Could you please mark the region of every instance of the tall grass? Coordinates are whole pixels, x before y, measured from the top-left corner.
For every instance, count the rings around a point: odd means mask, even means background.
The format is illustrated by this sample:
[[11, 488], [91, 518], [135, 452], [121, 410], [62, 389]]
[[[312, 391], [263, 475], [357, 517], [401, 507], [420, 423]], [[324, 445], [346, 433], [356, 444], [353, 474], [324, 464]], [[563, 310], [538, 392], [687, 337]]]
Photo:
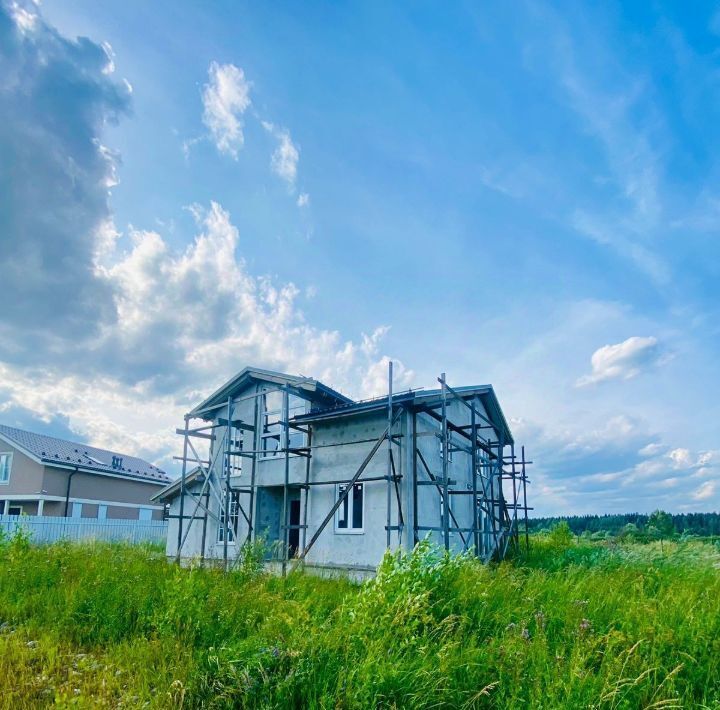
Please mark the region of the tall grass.
[[612, 547], [551, 539], [536, 539], [528, 555], [488, 568], [469, 558], [444, 556], [423, 543], [410, 555], [387, 555], [375, 579], [363, 585], [296, 574], [285, 579], [263, 575], [250, 555], [246, 564], [228, 575], [208, 569], [178, 569], [156, 550], [114, 545], [55, 545], [35, 548], [22, 539], [0, 542], [0, 706], [16, 708], [56, 704], [69, 707], [532, 707], [557, 708], [720, 707], [720, 575], [717, 547], [701, 543]]

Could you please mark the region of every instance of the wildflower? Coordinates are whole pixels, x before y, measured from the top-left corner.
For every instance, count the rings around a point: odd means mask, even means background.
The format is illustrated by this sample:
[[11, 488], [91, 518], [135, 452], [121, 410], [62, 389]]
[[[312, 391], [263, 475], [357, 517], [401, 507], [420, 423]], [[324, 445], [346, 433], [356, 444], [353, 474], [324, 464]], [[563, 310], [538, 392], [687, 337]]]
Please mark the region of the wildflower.
[[589, 619], [583, 618], [579, 624], [579, 628], [582, 633], [587, 633], [592, 631], [592, 625]]
[[514, 629], [516, 626], [517, 625], [513, 622], [510, 622], [506, 627], [506, 631], [510, 631]]
[[529, 640], [530, 638], [530, 634], [529, 630], [525, 627], [524, 627], [521, 632], [521, 637], [525, 640]]
[[545, 616], [543, 612], [542, 611], [538, 611], [535, 615], [535, 620], [537, 625], [539, 629], [544, 629], [545, 627]]
[[33, 640], [26, 642], [26, 647], [31, 649], [35, 649], [38, 645], [38, 642]]

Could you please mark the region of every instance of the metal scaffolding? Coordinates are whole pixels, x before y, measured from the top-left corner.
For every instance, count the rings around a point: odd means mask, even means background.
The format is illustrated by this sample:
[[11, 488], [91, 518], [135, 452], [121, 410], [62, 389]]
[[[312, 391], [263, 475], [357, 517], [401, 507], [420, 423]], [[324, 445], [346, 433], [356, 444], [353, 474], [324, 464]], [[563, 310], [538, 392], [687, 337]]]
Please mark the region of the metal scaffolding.
[[[241, 516], [247, 524], [246, 542], [256, 539], [255, 521], [258, 493], [263, 486], [258, 476], [258, 457], [266, 453], [261, 441], [264, 396], [277, 391], [282, 397], [278, 447], [273, 453], [283, 459], [282, 508], [279, 524], [280, 540], [276, 554], [284, 574], [301, 564], [358, 482], [386, 481], [386, 547], [392, 548], [394, 531], [397, 535], [397, 547], [410, 546], [410, 540], [404, 540], [406, 521], [411, 521], [412, 546], [429, 534], [438, 533], [445, 550], [471, 550], [481, 560], [503, 559], [511, 548], [519, 551], [522, 539], [528, 546], [527, 465], [524, 446], [517, 456], [514, 442], [504, 441], [502, 428], [490, 420], [480, 404], [478, 393], [462, 393], [449, 386], [444, 373], [437, 379], [440, 386], [437, 401], [426, 401], [411, 391], [394, 396], [392, 363], [388, 364], [387, 425], [378, 438], [327, 443], [313, 443], [313, 424], [290, 416], [289, 396], [298, 390], [288, 383], [269, 389], [256, 385], [253, 393], [238, 398], [228, 397], [223, 414], [213, 422], [190, 426], [191, 416], [186, 414], [184, 427], [175, 431], [183, 437], [182, 464], [178, 515], [169, 516], [178, 520], [176, 559], [179, 563], [193, 524], [202, 524], [201, 565], [205, 560], [208, 519], [218, 523], [218, 539], [222, 541], [222, 565], [227, 571], [234, 563], [229, 546], [238, 535], [237, 522]], [[331, 446], [352, 446], [373, 444], [352, 477], [339, 480], [312, 480], [311, 462], [314, 451]], [[342, 485], [323, 519], [308, 541], [308, 499], [314, 486]], [[442, 466], [434, 470], [421, 451], [420, 439], [430, 436], [439, 438]], [[423, 516], [418, 492], [428, 485], [439, 495], [438, 515]], [[452, 502], [456, 497], [471, 496], [471, 522], [460, 525]], [[455, 456], [467, 457], [471, 482], [451, 479], [451, 462]], [[368, 466], [384, 445], [387, 459], [385, 475], [363, 476]], [[290, 481], [290, 456], [306, 457], [303, 482]], [[290, 523], [289, 514], [290, 492], [299, 489], [301, 498], [300, 522]], [[254, 400], [251, 422], [234, 417], [237, 403]], [[198, 439], [209, 443], [209, 457], [201, 458], [193, 442]], [[410, 511], [404, 511], [401, 485], [408, 477]], [[452, 420], [450, 412], [453, 402], [468, 415], [461, 422]], [[304, 445], [292, 446], [291, 431], [304, 433]], [[249, 450], [243, 446], [244, 433], [250, 433], [253, 444]], [[233, 477], [244, 479], [243, 485], [233, 485]], [[409, 457], [403, 456], [403, 447], [411, 446]], [[293, 539], [302, 543], [290, 546], [290, 537], [294, 530]], [[196, 412], [198, 418], [209, 412]]]

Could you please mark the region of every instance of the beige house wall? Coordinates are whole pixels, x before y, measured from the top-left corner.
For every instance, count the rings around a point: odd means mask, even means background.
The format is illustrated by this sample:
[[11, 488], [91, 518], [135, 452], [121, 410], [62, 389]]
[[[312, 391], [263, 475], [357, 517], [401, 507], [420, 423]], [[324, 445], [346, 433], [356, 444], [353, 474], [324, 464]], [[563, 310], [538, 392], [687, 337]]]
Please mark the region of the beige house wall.
[[8, 484], [0, 484], [0, 499], [7, 495], [26, 494], [40, 495], [42, 488], [44, 466], [31, 458], [18, 449], [0, 440], [0, 453], [12, 453], [12, 461]]
[[[67, 494], [68, 480], [71, 474], [68, 515], [72, 515], [72, 503], [79, 500], [83, 503], [82, 517], [97, 518], [99, 503], [107, 504], [107, 519], [138, 519], [140, 507], [154, 508], [158, 505], [149, 499], [166, 485], [79, 471], [73, 474], [73, 470], [50, 467], [39, 463], [14, 446], [0, 440], [0, 453], [12, 453], [12, 460], [8, 484], [0, 484], [0, 513], [9, 505], [21, 505], [24, 514], [35, 516], [38, 512], [38, 500], [45, 497], [59, 498], [63, 500], [44, 500], [42, 514], [48, 516], [63, 516], [65, 512], [65, 498]], [[162, 520], [162, 510], [153, 510], [151, 519]], [[120, 503], [128, 505], [112, 505], [112, 503]]]

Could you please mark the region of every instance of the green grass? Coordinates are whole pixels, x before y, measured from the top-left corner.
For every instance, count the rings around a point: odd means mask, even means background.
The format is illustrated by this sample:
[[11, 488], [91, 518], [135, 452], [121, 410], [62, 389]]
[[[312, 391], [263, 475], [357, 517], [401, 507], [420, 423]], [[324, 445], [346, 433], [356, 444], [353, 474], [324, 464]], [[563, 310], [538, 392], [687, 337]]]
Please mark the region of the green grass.
[[720, 578], [718, 547], [703, 543], [613, 546], [536, 538], [528, 556], [487, 568], [470, 559], [445, 557], [422, 545], [412, 556], [387, 557], [374, 581], [362, 585], [295, 574], [286, 579], [261, 575], [250, 557], [242, 569], [227, 575], [212, 570], [176, 568], [157, 550], [114, 545], [34, 547], [22, 539], [0, 542], [0, 707], [19, 708], [55, 704], [65, 707], [439, 707], [558, 708], [720, 707]]

